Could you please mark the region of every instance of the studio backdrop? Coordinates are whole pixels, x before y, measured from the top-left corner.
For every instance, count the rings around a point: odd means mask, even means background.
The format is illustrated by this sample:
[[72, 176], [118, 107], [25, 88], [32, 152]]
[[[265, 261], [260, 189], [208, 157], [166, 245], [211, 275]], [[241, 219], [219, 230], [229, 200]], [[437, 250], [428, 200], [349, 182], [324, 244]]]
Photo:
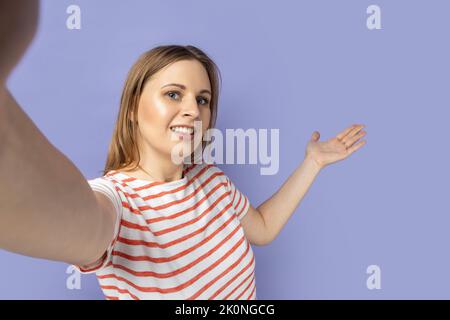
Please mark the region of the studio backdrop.
[[[188, 1], [42, 0], [39, 29], [32, 45], [8, 81], [8, 86], [19, 103], [47, 138], [79, 168], [87, 180], [101, 176], [118, 111], [121, 93], [128, 71], [139, 55], [155, 46], [169, 44], [194, 45], [205, 51], [218, 64], [222, 77], [217, 129], [267, 130], [268, 135], [278, 131], [278, 151], [272, 146], [272, 174], [262, 174], [262, 168], [270, 166], [259, 157], [252, 163], [224, 163], [218, 165], [256, 207], [275, 192], [303, 160], [307, 143], [313, 131], [318, 130], [326, 140], [351, 124], [362, 123], [368, 128], [367, 145], [348, 159], [322, 170], [307, 194], [275, 241], [266, 246], [252, 246], [256, 260], [257, 299], [385, 299], [450, 298], [450, 231], [450, 209], [447, 184], [450, 179], [448, 142], [450, 53], [448, 43], [450, 2], [443, 0], [425, 1], [345, 0], [221, 1], [193, 0]], [[104, 299], [95, 275], [80, 274], [68, 264], [28, 257], [0, 250], [0, 299]]]

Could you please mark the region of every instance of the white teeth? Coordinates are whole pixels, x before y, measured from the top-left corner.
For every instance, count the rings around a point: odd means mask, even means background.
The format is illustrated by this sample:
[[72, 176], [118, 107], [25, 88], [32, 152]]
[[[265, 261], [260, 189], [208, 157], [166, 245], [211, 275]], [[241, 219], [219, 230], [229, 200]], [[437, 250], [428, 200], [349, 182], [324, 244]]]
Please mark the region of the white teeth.
[[192, 129], [194, 128], [178, 127], [173, 127], [170, 129], [174, 132], [178, 132], [183, 133], [192, 134], [194, 130]]

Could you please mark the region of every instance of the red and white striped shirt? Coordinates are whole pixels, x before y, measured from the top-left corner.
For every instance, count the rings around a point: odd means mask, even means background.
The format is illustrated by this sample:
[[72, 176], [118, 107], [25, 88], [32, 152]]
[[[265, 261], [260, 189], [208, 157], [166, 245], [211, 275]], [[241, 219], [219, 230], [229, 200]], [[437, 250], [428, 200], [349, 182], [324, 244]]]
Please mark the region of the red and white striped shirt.
[[117, 216], [114, 237], [101, 262], [93, 267], [74, 266], [82, 273], [95, 273], [107, 299], [218, 299], [223, 300], [234, 299], [256, 299], [255, 270], [255, 258], [250, 244], [239, 221], [246, 214], [250, 204], [247, 197], [239, 191], [222, 170], [215, 165], [203, 163], [191, 165], [185, 169], [183, 178], [172, 182], [152, 182], [131, 177], [122, 172], [110, 171], [104, 176], [88, 181], [93, 190], [104, 193], [112, 200], [116, 208]]

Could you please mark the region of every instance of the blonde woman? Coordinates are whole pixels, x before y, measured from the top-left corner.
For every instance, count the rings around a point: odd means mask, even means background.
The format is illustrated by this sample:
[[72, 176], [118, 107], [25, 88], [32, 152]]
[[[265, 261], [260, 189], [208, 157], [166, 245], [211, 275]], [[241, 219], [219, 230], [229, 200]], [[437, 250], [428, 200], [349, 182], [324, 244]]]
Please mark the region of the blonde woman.
[[[255, 260], [251, 245], [263, 246], [274, 240], [297, 207], [321, 169], [330, 164], [346, 158], [364, 145], [362, 125], [353, 125], [327, 141], [319, 141], [320, 135], [316, 130], [307, 145], [304, 160], [275, 194], [255, 209], [249, 200], [215, 164], [184, 164], [173, 161], [172, 152], [178, 145], [193, 150], [206, 147], [193, 136], [201, 135], [214, 126], [217, 114], [220, 78], [216, 65], [202, 50], [192, 46], [160, 46], [142, 54], [129, 72], [123, 91], [118, 115], [103, 175], [88, 181], [72, 163], [47, 140], [17, 104], [6, 87], [6, 80], [33, 37], [37, 23], [37, 1], [0, 1], [0, 24], [10, 26], [13, 32], [0, 34], [0, 71], [0, 247], [6, 250], [35, 257], [66, 262], [74, 265], [83, 273], [95, 272], [106, 299], [256, 299]], [[194, 121], [200, 121], [201, 127], [194, 127]]]

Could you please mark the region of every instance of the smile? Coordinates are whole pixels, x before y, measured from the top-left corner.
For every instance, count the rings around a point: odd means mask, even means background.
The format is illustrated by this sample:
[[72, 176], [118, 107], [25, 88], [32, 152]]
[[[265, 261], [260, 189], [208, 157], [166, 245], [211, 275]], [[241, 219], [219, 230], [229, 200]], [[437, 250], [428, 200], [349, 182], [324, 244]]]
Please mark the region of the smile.
[[187, 135], [193, 135], [194, 131], [194, 129], [193, 128], [181, 127], [172, 127], [170, 128], [172, 132], [179, 133]]

